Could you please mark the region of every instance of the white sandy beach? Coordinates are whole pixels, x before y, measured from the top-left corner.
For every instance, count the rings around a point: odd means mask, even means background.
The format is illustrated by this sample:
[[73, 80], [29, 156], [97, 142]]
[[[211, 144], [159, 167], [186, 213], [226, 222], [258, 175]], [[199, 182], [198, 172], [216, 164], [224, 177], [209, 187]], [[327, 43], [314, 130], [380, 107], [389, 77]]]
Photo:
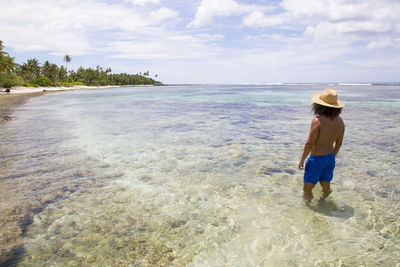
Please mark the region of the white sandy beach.
[[15, 87], [11, 88], [9, 93], [5, 93], [6, 88], [0, 88], [0, 95], [3, 94], [26, 94], [42, 92], [52, 92], [61, 91], [80, 90], [101, 89], [111, 88], [130, 87], [128, 86], [124, 86], [110, 85], [108, 86], [83, 86], [63, 87]]

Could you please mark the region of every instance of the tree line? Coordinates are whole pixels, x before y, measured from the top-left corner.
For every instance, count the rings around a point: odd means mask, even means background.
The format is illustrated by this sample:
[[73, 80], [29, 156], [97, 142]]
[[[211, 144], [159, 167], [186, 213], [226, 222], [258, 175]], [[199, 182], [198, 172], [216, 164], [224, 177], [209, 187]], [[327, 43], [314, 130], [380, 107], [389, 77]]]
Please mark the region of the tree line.
[[[46, 60], [42, 65], [36, 58], [28, 59], [24, 64], [17, 64], [11, 56], [3, 50], [3, 44], [0, 39], [0, 87], [10, 88], [14, 86], [25, 86], [29, 87], [48, 86], [65, 86], [84, 85], [93, 86], [116, 85], [156, 85], [161, 83], [149, 77], [149, 71], [137, 74], [132, 74], [122, 73], [116, 74], [112, 72], [111, 68], [103, 68], [99, 66], [95, 68], [89, 68], [79, 67], [78, 70], [67, 70], [67, 65], [72, 59], [68, 54], [64, 56], [65, 66], [59, 66]], [[155, 77], [159, 77], [156, 73]]]

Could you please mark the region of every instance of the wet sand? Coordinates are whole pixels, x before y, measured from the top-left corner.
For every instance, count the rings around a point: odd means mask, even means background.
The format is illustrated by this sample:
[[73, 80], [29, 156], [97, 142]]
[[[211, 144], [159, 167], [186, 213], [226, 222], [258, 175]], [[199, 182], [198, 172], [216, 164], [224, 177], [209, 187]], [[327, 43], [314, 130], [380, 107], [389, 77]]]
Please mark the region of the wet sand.
[[32, 97], [44, 94], [45, 93], [34, 93], [32, 94], [4, 94], [0, 95], [0, 125], [6, 121], [8, 121], [12, 119], [12, 108], [16, 106], [18, 106], [22, 104], [28, 99]]

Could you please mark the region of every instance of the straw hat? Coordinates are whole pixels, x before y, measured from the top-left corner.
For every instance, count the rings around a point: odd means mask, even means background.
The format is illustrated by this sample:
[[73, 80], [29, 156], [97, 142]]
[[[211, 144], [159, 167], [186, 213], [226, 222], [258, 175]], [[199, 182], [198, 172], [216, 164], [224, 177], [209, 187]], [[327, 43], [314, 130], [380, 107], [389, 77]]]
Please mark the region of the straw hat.
[[342, 108], [346, 105], [339, 101], [338, 98], [337, 93], [335, 89], [331, 88], [327, 88], [321, 93], [323, 94], [317, 93], [313, 94], [311, 97], [314, 103], [325, 106], [335, 108]]

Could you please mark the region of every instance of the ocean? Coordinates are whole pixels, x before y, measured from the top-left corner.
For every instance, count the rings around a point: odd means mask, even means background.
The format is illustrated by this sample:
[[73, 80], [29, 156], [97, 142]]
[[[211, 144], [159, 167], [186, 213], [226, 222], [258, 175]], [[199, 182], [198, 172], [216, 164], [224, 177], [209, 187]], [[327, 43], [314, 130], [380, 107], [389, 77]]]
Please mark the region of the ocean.
[[[2, 220], [5, 233], [20, 232], [21, 239], [13, 263], [19, 266], [162, 266], [394, 266], [400, 264], [400, 85], [346, 84], [276, 84], [272, 85], [192, 85], [120, 88], [56, 93], [33, 98], [13, 112], [13, 119], [0, 126], [0, 197], [5, 216]], [[320, 186], [315, 186], [313, 203], [307, 208], [302, 199], [303, 173], [297, 167], [313, 116], [310, 110], [312, 93], [321, 92], [326, 87], [335, 87], [346, 106], [341, 114], [346, 126], [343, 146], [337, 157], [331, 195], [323, 202], [317, 200], [322, 194]]]

